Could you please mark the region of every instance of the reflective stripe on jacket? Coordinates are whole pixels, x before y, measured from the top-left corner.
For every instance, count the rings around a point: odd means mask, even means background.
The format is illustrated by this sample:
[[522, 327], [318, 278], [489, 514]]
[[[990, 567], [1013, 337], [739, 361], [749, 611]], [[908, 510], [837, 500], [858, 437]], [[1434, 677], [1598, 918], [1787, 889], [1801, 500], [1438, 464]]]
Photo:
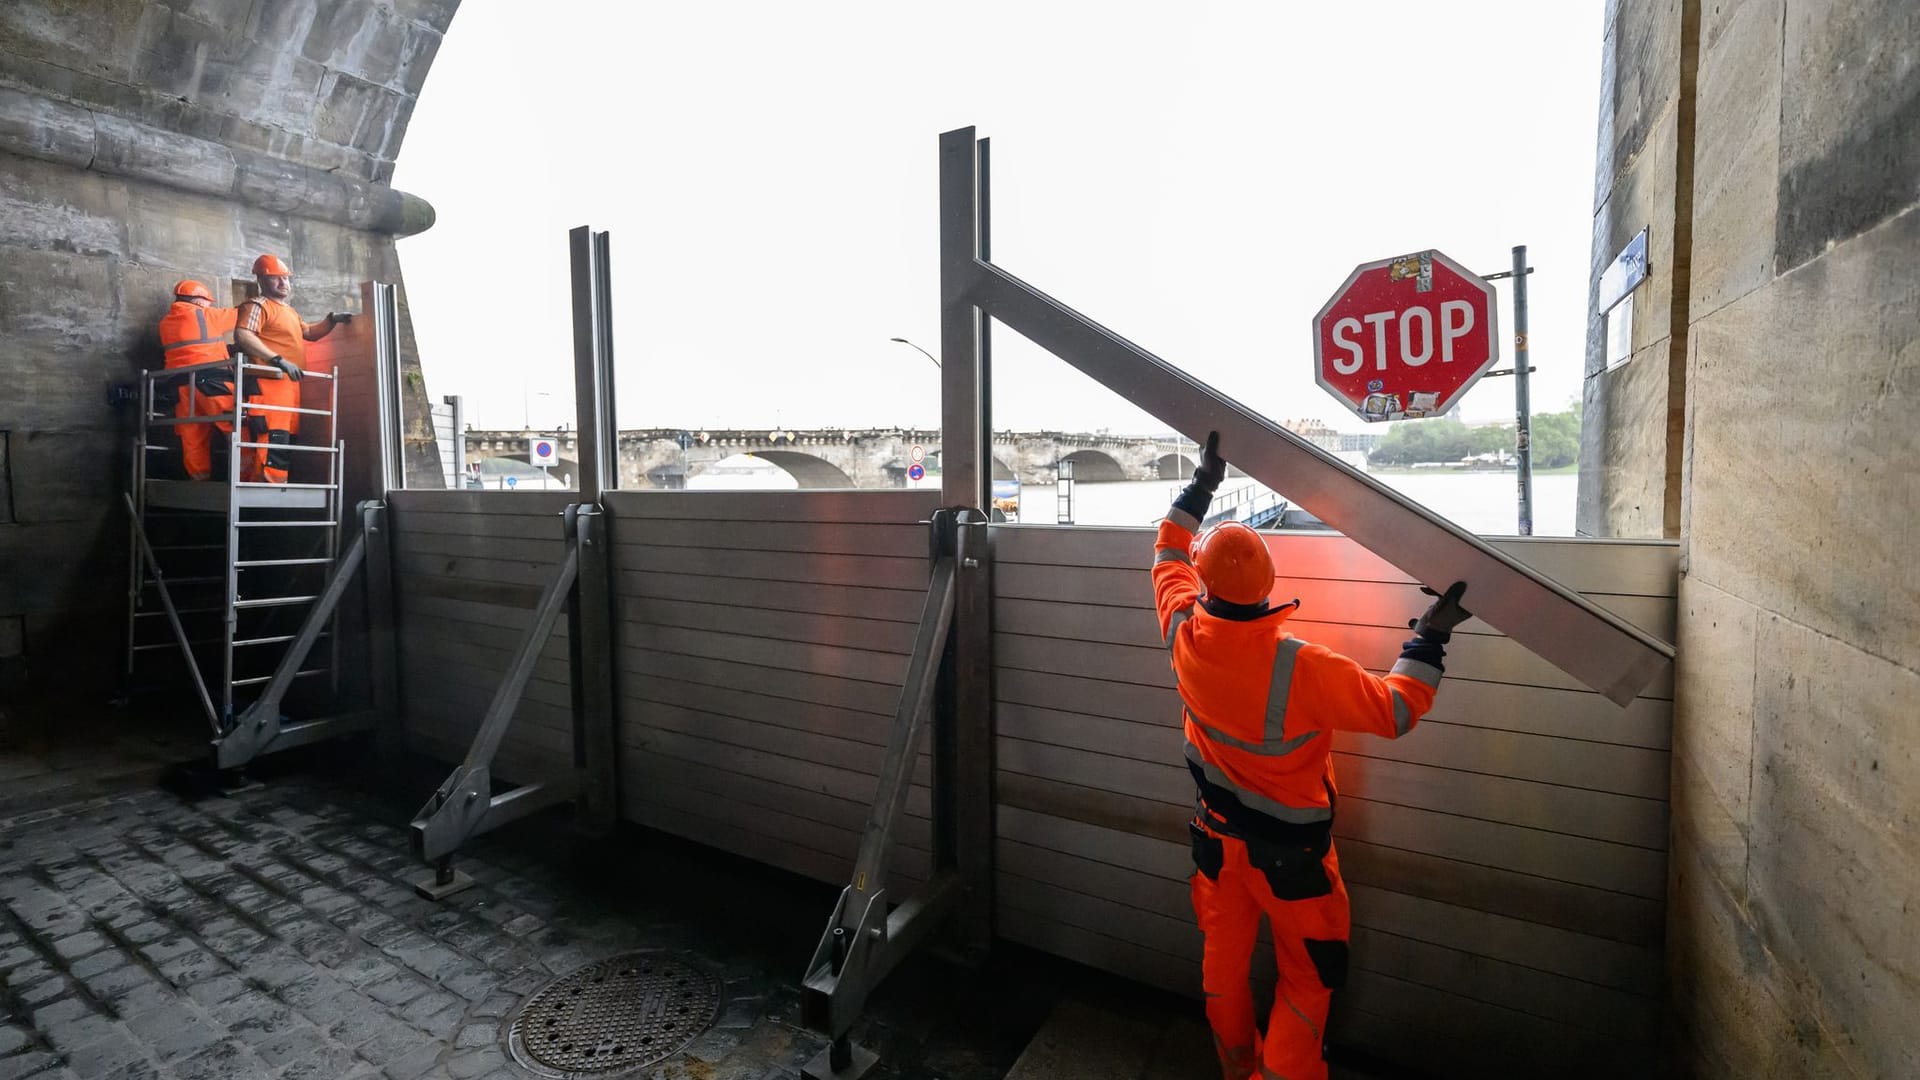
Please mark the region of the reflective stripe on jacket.
[[[1324, 831], [1332, 822], [1335, 785], [1330, 757], [1332, 730], [1360, 731], [1391, 738], [1406, 734], [1432, 705], [1442, 672], [1439, 664], [1404, 654], [1386, 677], [1373, 675], [1353, 659], [1291, 635], [1284, 626], [1296, 605], [1287, 603], [1261, 615], [1225, 617], [1209, 609], [1189, 552], [1198, 522], [1176, 507], [1159, 526], [1152, 572], [1157, 613], [1184, 707], [1187, 762], [1211, 810], [1242, 827], [1281, 832]], [[1422, 643], [1407, 651], [1438, 659], [1438, 646]]]
[[204, 307], [189, 302], [174, 301], [159, 323], [159, 336], [165, 355], [165, 367], [176, 368], [225, 359], [229, 356], [227, 337], [236, 327], [239, 311], [232, 308]]

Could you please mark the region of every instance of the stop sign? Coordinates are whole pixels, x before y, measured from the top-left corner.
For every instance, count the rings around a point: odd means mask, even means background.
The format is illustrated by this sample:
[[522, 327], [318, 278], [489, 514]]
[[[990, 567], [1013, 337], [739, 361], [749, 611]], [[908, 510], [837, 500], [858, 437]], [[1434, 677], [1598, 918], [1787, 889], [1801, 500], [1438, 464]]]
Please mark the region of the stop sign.
[[1365, 420], [1374, 421], [1440, 416], [1498, 360], [1497, 310], [1494, 287], [1439, 251], [1428, 251], [1359, 265], [1313, 320], [1316, 381]]

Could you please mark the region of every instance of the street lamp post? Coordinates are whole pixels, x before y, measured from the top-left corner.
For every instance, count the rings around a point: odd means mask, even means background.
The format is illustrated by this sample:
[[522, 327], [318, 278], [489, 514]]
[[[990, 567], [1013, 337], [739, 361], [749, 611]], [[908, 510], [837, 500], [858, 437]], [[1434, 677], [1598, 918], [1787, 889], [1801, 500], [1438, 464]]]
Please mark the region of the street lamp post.
[[940, 366], [939, 360], [920, 346], [902, 337], [893, 337], [888, 340], [897, 343], [905, 344], [926, 356], [936, 367]]

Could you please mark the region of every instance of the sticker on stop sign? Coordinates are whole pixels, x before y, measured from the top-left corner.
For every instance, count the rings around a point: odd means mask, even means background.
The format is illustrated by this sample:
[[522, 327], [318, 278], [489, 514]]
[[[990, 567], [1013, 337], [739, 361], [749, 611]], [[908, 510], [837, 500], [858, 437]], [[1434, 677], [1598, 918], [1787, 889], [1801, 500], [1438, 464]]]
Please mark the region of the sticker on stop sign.
[[1497, 308], [1493, 286], [1436, 250], [1365, 263], [1356, 268], [1314, 319], [1316, 381], [1360, 417], [1371, 422], [1443, 415], [1498, 359]]

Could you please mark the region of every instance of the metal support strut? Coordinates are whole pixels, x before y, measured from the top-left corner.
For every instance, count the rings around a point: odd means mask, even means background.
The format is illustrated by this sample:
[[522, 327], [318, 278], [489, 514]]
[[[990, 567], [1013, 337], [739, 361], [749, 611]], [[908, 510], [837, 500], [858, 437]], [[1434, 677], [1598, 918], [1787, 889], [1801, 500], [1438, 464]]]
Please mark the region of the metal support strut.
[[[281, 704], [323, 631], [333, 618], [353, 579], [366, 561], [370, 533], [377, 531], [386, 510], [380, 503], [362, 504], [363, 528], [330, 569], [326, 585], [308, 612], [262, 694], [218, 734], [211, 744], [216, 768], [223, 770], [239, 769], [259, 756], [374, 727], [381, 715], [379, 709], [363, 710], [291, 723], [280, 712]], [[378, 594], [388, 583], [368, 577], [368, 588]], [[374, 542], [384, 545], [387, 539], [383, 534]]]
[[[951, 702], [935, 700], [953, 695], [952, 681], [940, 679], [961, 598], [965, 568], [977, 568], [980, 560], [968, 546], [985, 542], [985, 517], [975, 510], [936, 510], [931, 522], [934, 557], [931, 580], [851, 883], [842, 890], [801, 986], [803, 1022], [833, 1040], [802, 1072], [813, 1080], [852, 1080], [865, 1074], [877, 1061], [877, 1055], [852, 1043], [849, 1033], [875, 986], [959, 905], [965, 891], [962, 867], [954, 857], [951, 845], [938, 843], [933, 878], [922, 891], [892, 907], [887, 885], [896, 826], [904, 813], [916, 761], [927, 730], [934, 725], [936, 710], [951, 716]], [[936, 779], [936, 817], [951, 793]]]
[[[611, 827], [617, 805], [612, 781], [613, 723], [610, 669], [611, 612], [604, 514], [598, 506], [574, 503], [563, 512], [567, 552], [545, 587], [529, 626], [464, 758], [410, 822], [414, 852], [433, 869], [414, 882], [416, 891], [430, 899], [441, 899], [473, 884], [472, 879], [453, 868], [453, 856], [467, 840], [561, 802], [580, 799], [582, 825], [595, 830]], [[495, 794], [490, 768], [520, 703], [524, 689], [564, 608], [569, 611], [571, 679], [574, 689], [575, 768], [565, 776], [539, 780]]]

